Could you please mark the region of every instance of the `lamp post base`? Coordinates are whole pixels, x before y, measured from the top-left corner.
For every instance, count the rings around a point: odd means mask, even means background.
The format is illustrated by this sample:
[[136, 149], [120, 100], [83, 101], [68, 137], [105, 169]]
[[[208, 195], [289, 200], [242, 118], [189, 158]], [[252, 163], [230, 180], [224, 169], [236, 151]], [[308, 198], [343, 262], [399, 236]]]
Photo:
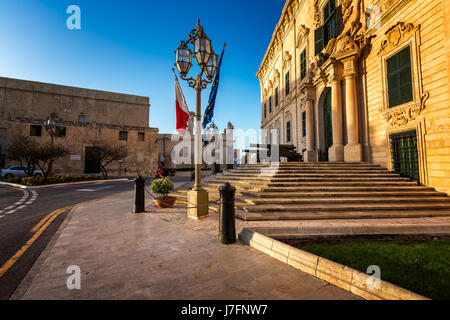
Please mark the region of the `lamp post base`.
[[205, 218], [209, 216], [208, 192], [202, 188], [196, 188], [196, 189], [189, 191], [187, 196], [188, 204], [188, 216], [189, 218], [197, 220]]

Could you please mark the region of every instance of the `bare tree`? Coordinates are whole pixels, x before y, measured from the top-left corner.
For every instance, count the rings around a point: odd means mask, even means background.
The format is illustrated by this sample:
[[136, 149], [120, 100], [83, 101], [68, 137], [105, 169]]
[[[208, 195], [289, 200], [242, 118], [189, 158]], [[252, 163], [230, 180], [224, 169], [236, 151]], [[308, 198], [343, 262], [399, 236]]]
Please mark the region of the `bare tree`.
[[113, 161], [117, 161], [126, 158], [128, 154], [127, 148], [122, 145], [114, 145], [103, 142], [95, 142], [93, 144], [97, 151], [93, 156], [93, 160], [97, 160], [100, 165], [102, 175], [104, 179], [108, 179], [108, 171], [107, 166], [113, 162]]
[[25, 172], [28, 176], [32, 176], [37, 167], [41, 169], [44, 179], [47, 180], [47, 178], [52, 169], [54, 161], [69, 154], [69, 151], [64, 147], [60, 145], [55, 145], [51, 143], [41, 144], [35, 142], [28, 137], [24, 136], [17, 136], [7, 148], [7, 155], [8, 159], [19, 162], [21, 167], [26, 167]]
[[38, 151], [37, 148], [37, 144], [28, 137], [24, 136], [17, 136], [7, 148], [6, 152], [9, 160], [15, 161], [19, 162], [21, 167], [27, 168], [24, 171], [27, 176], [32, 176], [36, 168], [37, 162], [36, 156]]
[[68, 149], [61, 145], [56, 145], [52, 143], [47, 143], [45, 144], [41, 144], [37, 146], [36, 151], [37, 149], [36, 156], [36, 164], [41, 170], [43, 174], [44, 180], [46, 181], [49, 174], [52, 170], [54, 161], [60, 158], [66, 157], [69, 153]]

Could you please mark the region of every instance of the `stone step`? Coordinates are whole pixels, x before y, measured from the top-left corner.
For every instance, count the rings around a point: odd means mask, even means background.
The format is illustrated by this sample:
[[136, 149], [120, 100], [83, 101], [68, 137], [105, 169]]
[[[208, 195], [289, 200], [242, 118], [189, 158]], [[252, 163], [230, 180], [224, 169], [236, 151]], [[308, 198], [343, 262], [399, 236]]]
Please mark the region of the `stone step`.
[[244, 208], [245, 211], [252, 212], [266, 212], [277, 211], [275, 212], [283, 211], [298, 212], [331, 211], [377, 211], [381, 210], [390, 211], [417, 210], [446, 210], [450, 215], [450, 202], [430, 203], [423, 203], [419, 202], [410, 207], [406, 202], [398, 203], [363, 203], [359, 202], [349, 203], [331, 203], [329, 200], [327, 203], [315, 204], [304, 204], [300, 205], [296, 204], [279, 204], [275, 206], [271, 204], [267, 205], [252, 205], [250, 204]]
[[270, 177], [246, 177], [224, 176], [216, 176], [215, 178], [208, 181], [218, 181], [231, 182], [236, 181], [257, 183], [261, 182], [266, 183], [284, 183], [288, 182], [292, 183], [309, 182], [324, 182], [322, 183], [331, 182], [381, 182], [385, 181], [388, 182], [411, 181], [411, 179], [398, 176], [366, 177], [350, 176], [346, 177], [342, 177], [338, 176], [332, 177], [327, 176], [321, 177], [318, 176], [314, 177], [288, 177], [284, 178]]
[[364, 174], [381, 173], [395, 173], [384, 169], [377, 168], [371, 169], [360, 169], [350, 170], [346, 168], [344, 169], [306, 169], [286, 170], [282, 169], [276, 170], [235, 170], [229, 171], [230, 174], [249, 175], [272, 174], [283, 174], [287, 175], [294, 174], [321, 173], [326, 174], [339, 174], [360, 173]]
[[275, 192], [281, 193], [284, 195], [288, 195], [289, 193], [302, 192], [318, 192], [322, 191], [335, 192], [339, 191], [342, 192], [356, 192], [354, 191], [363, 192], [372, 192], [376, 191], [387, 192], [394, 192], [417, 191], [419, 192], [424, 191], [434, 191], [434, 189], [430, 187], [418, 186], [416, 182], [412, 184], [402, 185], [396, 185], [392, 186], [386, 185], [374, 186], [370, 184], [366, 186], [320, 186], [322, 185], [314, 186], [298, 186], [276, 187], [266, 187], [268, 188], [260, 187], [261, 188], [256, 187], [252, 190], [261, 195], [266, 193]]
[[434, 203], [443, 204], [448, 204], [450, 209], [450, 198], [448, 197], [405, 197], [399, 198], [399, 197], [377, 196], [379, 197], [370, 196], [362, 198], [349, 196], [344, 197], [334, 197], [330, 196], [322, 197], [310, 197], [284, 198], [246, 198], [245, 201], [250, 204], [257, 205], [293, 205], [297, 204], [301, 205], [305, 204], [306, 205], [324, 204], [328, 205], [337, 204], [345, 204], [349, 205], [356, 204], [356, 205], [363, 204], [398, 204], [404, 206], [417, 203], [422, 204]]
[[377, 196], [382, 197], [386, 196], [403, 198], [408, 197], [446, 197], [446, 194], [434, 191], [426, 191], [422, 190], [418, 191], [411, 191], [407, 190], [398, 190], [392, 191], [388, 190], [378, 191], [369, 190], [363, 191], [331, 191], [333, 190], [327, 191], [320, 190], [313, 192], [308, 191], [300, 192], [296, 191], [292, 192], [267, 192], [241, 191], [240, 194], [257, 198], [289, 198], [312, 197], [373, 197]]
[[334, 219], [370, 219], [393, 218], [420, 218], [427, 217], [450, 216], [450, 210], [420, 210], [398, 211], [390, 211], [392, 210], [385, 211], [381, 210], [377, 211], [369, 211], [365, 210], [355, 211], [336, 211], [330, 210], [328, 211], [306, 212], [289, 211], [269, 212], [260, 213], [256, 212], [250, 212], [236, 211], [236, 217], [248, 221], [258, 221], [281, 220], [311, 220]]
[[[350, 187], [357, 186], [397, 186], [395, 185], [404, 186], [409, 186], [407, 185], [418, 186], [417, 182], [408, 180], [392, 181], [388, 180], [380, 181], [364, 180], [366, 181], [322, 181], [304, 181], [295, 183], [295, 187], [304, 186], [337, 186], [335, 187], [344, 186]], [[267, 187], [293, 187], [294, 185], [293, 183], [281, 182], [270, 182]]]
[[219, 177], [251, 178], [271, 178], [269, 177], [278, 178], [308, 178], [310, 177], [315, 178], [320, 177], [318, 178], [323, 178], [352, 177], [364, 178], [391, 177], [400, 177], [400, 175], [388, 172], [374, 173], [355, 173], [357, 172], [351, 173], [323, 173], [319, 172], [317, 173], [300, 173], [282, 174], [276, 173], [272, 175], [267, 174], [265, 175], [264, 173], [259, 175], [253, 174], [250, 175], [246, 174], [237, 174], [233, 173], [224, 175]]
[[253, 164], [240, 167], [234, 169], [245, 168], [271, 168], [275, 167], [286, 168], [296, 168], [315, 167], [320, 168], [333, 167], [338, 168], [343, 167], [352, 168], [367, 167], [372, 168], [376, 167], [377, 168], [381, 168], [381, 166], [376, 164], [364, 163], [329, 163], [325, 162], [319, 163], [315, 163], [292, 162], [288, 163], [284, 163], [260, 164]]

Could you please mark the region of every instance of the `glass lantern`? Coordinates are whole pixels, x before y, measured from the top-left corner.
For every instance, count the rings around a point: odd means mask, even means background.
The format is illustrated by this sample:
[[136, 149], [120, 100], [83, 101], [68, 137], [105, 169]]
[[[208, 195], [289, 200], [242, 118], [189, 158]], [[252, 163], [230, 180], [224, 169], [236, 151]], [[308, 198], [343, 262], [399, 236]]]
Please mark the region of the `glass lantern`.
[[192, 65], [192, 55], [191, 50], [187, 47], [185, 43], [182, 43], [178, 48], [176, 51], [176, 66], [180, 74], [185, 75], [187, 74]]

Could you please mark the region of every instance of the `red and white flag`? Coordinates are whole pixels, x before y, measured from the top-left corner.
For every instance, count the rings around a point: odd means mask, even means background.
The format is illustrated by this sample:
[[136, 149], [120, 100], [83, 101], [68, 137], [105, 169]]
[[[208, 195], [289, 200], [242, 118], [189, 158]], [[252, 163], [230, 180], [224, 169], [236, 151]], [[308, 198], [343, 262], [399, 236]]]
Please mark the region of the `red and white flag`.
[[189, 118], [189, 110], [186, 103], [185, 99], [177, 77], [175, 73], [175, 86], [176, 108], [176, 129], [180, 134], [184, 134], [186, 130], [187, 124], [187, 122]]

